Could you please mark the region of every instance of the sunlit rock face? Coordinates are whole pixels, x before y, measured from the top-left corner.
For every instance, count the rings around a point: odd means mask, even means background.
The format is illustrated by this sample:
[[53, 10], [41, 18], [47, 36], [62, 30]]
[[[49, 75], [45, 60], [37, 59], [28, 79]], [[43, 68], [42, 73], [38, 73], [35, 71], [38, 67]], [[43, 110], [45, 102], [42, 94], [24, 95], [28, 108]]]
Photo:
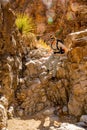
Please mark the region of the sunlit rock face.
[[71, 85], [70, 89], [71, 87], [71, 92], [70, 94], [68, 106], [70, 114], [74, 114], [74, 115], [78, 116], [85, 112], [86, 114], [87, 110], [86, 112], [87, 106], [87, 95], [86, 97], [87, 89], [87, 68], [86, 70], [87, 66], [87, 52], [86, 54], [87, 46], [87, 30], [84, 30], [84, 31], [73, 33], [71, 33], [68, 37], [67, 35], [66, 43], [69, 43], [70, 40], [71, 45], [70, 43], [70, 48], [71, 48], [68, 54], [68, 58], [69, 62], [68, 61], [67, 66], [70, 78]]

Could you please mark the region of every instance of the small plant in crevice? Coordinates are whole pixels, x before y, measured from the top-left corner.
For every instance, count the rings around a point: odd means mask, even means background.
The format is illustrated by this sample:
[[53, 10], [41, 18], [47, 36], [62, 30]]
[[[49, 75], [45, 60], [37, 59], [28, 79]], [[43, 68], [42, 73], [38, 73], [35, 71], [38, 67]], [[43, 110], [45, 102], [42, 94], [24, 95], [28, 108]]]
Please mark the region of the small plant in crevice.
[[35, 29], [35, 25], [32, 18], [27, 16], [26, 14], [18, 14], [16, 19], [15, 23], [20, 33], [23, 34], [27, 35], [29, 32], [33, 32]]
[[37, 47], [39, 48], [43, 48], [49, 50], [50, 50], [50, 47], [45, 43], [47, 42], [45, 42], [41, 39], [39, 39], [37, 43]]

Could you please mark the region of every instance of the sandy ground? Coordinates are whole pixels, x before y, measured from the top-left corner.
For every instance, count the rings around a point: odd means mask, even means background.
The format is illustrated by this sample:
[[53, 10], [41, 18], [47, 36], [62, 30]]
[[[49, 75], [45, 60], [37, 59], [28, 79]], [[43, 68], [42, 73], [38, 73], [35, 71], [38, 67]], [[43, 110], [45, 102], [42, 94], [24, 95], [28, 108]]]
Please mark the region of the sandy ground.
[[40, 114], [39, 118], [35, 117], [29, 119], [25, 119], [15, 118], [8, 120], [8, 130], [49, 130], [50, 126], [59, 126], [61, 122], [65, 122], [74, 123], [77, 121], [75, 119], [68, 116], [62, 116], [61, 119], [57, 118], [59, 117], [54, 115], [50, 116], [47, 116], [43, 118], [42, 116], [42, 119]]
[[8, 130], [49, 130], [51, 126], [58, 127], [59, 127], [62, 122], [75, 123], [77, 121], [76, 118], [72, 117], [68, 115], [60, 115], [62, 116], [55, 115], [53, 110], [55, 109], [52, 108], [48, 108], [50, 109], [42, 110], [42, 111], [35, 114], [30, 117], [30, 116], [23, 117], [19, 118], [20, 117], [13, 118], [8, 120]]
[[25, 120], [17, 119], [18, 118], [14, 119], [8, 120], [8, 130], [41, 130], [39, 129], [41, 122], [40, 120], [29, 119], [31, 120]]

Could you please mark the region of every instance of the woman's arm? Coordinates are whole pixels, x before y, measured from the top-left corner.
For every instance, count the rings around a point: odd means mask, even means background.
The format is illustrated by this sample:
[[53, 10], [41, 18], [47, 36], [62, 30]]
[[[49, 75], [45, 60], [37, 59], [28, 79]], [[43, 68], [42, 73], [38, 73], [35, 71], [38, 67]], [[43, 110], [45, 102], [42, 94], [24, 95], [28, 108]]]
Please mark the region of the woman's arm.
[[66, 50], [65, 51], [66, 54], [68, 52], [68, 48], [63, 44], [60, 42], [58, 42], [58, 46], [59, 48], [62, 47], [62, 49]]

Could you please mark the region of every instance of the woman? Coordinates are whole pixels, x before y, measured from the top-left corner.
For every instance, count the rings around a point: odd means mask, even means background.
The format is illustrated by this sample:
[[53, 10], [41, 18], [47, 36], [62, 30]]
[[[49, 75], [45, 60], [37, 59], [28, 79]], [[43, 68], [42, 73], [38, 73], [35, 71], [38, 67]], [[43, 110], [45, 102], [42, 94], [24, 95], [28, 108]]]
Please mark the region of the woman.
[[52, 72], [52, 77], [55, 77], [56, 75], [57, 64], [60, 58], [60, 56], [61, 56], [66, 53], [68, 52], [68, 48], [64, 45], [62, 41], [57, 39], [56, 37], [52, 36], [51, 35], [49, 44], [53, 51], [53, 52], [48, 59], [46, 63], [47, 69], [48, 71]]
[[68, 52], [68, 48], [64, 45], [62, 40], [60, 40], [53, 36], [51, 36], [50, 41], [50, 45], [55, 55], [57, 53], [63, 54]]

